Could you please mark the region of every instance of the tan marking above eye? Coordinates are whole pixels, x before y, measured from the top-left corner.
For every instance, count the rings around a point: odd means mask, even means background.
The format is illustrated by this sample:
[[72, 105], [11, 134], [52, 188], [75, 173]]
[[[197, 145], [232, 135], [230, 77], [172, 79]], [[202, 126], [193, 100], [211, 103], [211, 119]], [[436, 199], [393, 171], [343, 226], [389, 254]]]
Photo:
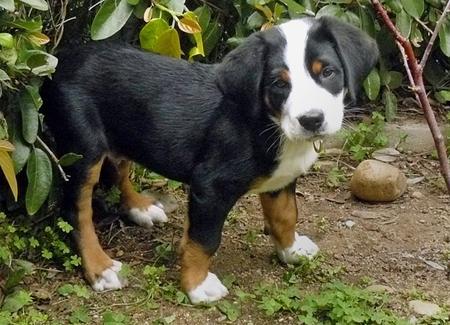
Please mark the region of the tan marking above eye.
[[284, 70], [281, 70], [279, 74], [279, 78], [284, 81], [289, 83], [291, 80], [289, 71], [286, 69], [282, 69]]
[[322, 62], [318, 60], [314, 60], [312, 63], [311, 68], [312, 71], [315, 75], [319, 75], [321, 72], [323, 68], [323, 64]]

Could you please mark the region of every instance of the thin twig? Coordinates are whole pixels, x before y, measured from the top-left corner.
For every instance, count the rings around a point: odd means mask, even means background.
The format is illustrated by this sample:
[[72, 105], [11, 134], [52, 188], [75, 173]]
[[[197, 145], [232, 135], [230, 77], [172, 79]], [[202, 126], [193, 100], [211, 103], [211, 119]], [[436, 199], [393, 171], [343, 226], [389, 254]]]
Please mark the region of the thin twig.
[[397, 46], [399, 49], [402, 55], [403, 62], [409, 81], [413, 91], [416, 98], [417, 103], [420, 105], [420, 100], [416, 91], [416, 85], [410, 69], [408, 65], [408, 58], [406, 54], [405, 50], [401, 44], [397, 41], [396, 42]]
[[426, 48], [419, 67], [421, 72], [422, 72], [425, 66], [430, 54], [431, 54], [432, 48], [441, 28], [445, 20], [447, 15], [450, 11], [450, 0], [449, 0], [446, 5], [442, 13], [442, 14], [438, 20], [429, 42]]
[[60, 164], [58, 159], [51, 149], [47, 146], [43, 140], [42, 140], [38, 135], [37, 140], [40, 146], [44, 147], [43, 148], [49, 155], [56, 165], [64, 181], [69, 181], [69, 177], [64, 171], [61, 165]]

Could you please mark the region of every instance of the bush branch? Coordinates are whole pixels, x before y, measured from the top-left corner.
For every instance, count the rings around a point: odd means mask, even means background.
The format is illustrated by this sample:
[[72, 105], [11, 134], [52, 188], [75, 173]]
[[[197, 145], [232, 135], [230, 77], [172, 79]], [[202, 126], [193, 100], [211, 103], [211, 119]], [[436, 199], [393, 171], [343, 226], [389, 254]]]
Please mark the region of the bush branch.
[[51, 149], [47, 146], [43, 140], [38, 136], [37, 139], [37, 141], [42, 148], [47, 152], [56, 165], [64, 181], [69, 181], [69, 177], [64, 171], [61, 165], [60, 164], [58, 159]]
[[400, 32], [395, 26], [384, 7], [381, 4], [379, 0], [372, 0], [372, 3], [381, 21], [390, 31], [403, 50], [401, 50], [403, 58], [406, 63], [405, 67], [407, 71], [413, 91], [418, 99], [423, 111], [434, 140], [440, 164], [441, 172], [446, 184], [449, 194], [450, 192], [450, 168], [445, 145], [444, 138], [438, 125], [427, 95], [423, 79], [423, 67], [427, 60], [433, 44], [429, 44], [435, 40], [437, 35], [446, 15], [449, 11], [450, 4], [449, 0], [433, 32], [434, 39], [432, 38], [428, 44], [423, 59], [420, 65], [415, 55], [412, 45], [408, 39], [402, 36]]
[[429, 43], [428, 43], [421, 61], [420, 63], [420, 67], [421, 71], [422, 72], [431, 53], [432, 49], [433, 46], [441, 28], [445, 20], [447, 15], [450, 11], [450, 1], [448, 1], [440, 17], [437, 22], [434, 30], [430, 39]]

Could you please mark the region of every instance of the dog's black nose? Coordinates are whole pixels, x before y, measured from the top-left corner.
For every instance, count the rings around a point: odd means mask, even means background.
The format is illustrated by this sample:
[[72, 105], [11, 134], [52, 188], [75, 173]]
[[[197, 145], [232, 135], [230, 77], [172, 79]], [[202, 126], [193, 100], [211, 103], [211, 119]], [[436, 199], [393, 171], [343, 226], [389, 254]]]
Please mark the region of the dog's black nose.
[[318, 131], [322, 125], [324, 121], [324, 115], [321, 111], [315, 110], [311, 110], [298, 118], [300, 125], [305, 129], [312, 132]]

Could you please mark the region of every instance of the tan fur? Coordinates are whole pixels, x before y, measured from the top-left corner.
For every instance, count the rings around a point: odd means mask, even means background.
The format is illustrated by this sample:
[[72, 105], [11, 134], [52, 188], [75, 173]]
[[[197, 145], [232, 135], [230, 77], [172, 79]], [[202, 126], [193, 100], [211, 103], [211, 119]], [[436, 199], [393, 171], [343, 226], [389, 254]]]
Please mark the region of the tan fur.
[[187, 218], [186, 217], [184, 226], [185, 231], [180, 245], [181, 263], [181, 287], [186, 293], [193, 289], [194, 289], [204, 281], [207, 276], [210, 264], [211, 264], [211, 256], [204, 251], [200, 245], [190, 240], [187, 232], [189, 225]]
[[312, 71], [315, 75], [319, 75], [321, 72], [323, 68], [323, 64], [322, 62], [318, 60], [314, 60], [312, 63], [311, 68]]
[[133, 208], [144, 209], [148, 207], [153, 204], [156, 200], [152, 197], [148, 195], [143, 195], [136, 192], [129, 178], [130, 168], [132, 163], [128, 160], [123, 160], [118, 164], [119, 176], [119, 188], [121, 192], [121, 204], [127, 211]]
[[295, 227], [297, 219], [297, 206], [295, 194], [290, 191], [285, 189], [276, 196], [274, 197], [267, 193], [260, 194], [260, 198], [265, 219], [265, 227], [272, 236], [278, 247], [283, 249], [291, 246], [294, 241], [295, 231]]
[[80, 195], [77, 203], [78, 213], [78, 221], [79, 235], [77, 239], [77, 243], [81, 254], [85, 275], [87, 279], [91, 284], [95, 282], [96, 278], [101, 275], [103, 271], [113, 265], [111, 258], [105, 253], [100, 244], [96, 234], [92, 218], [92, 200], [93, 188], [98, 182], [100, 173], [104, 158], [102, 157], [99, 162], [92, 166], [89, 171], [87, 178], [80, 191]]

